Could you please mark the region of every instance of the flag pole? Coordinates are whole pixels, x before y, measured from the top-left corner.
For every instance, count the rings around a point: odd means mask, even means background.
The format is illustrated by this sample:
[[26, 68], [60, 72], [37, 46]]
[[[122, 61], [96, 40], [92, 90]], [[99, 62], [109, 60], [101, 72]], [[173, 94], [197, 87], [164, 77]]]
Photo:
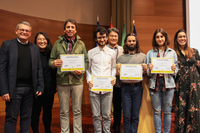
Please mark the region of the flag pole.
[[133, 20], [133, 27], [132, 31], [134, 31], [135, 24], [135, 20]]
[[134, 30], [133, 28], [133, 33], [137, 36], [136, 28], [135, 24], [135, 20], [133, 20], [133, 26]]
[[123, 14], [123, 22], [124, 20], [123, 24], [125, 24], [125, 13], [126, 15], [125, 10], [125, 1], [123, 1], [123, 7], [124, 7], [123, 11], [124, 9]]
[[[99, 21], [99, 15], [97, 15], [97, 28], [100, 26]], [[99, 46], [98, 45], [98, 44], [95, 40], [95, 47]]]
[[99, 22], [99, 15], [97, 15], [97, 22]]
[[135, 27], [135, 20], [133, 20], [133, 24]]

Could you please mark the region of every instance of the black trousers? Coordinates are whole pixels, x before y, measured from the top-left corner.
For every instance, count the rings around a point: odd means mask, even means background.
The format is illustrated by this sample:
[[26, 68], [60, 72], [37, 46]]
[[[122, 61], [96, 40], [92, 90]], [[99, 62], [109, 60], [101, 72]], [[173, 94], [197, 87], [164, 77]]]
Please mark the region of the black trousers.
[[120, 127], [121, 121], [121, 117], [122, 103], [121, 90], [122, 89], [114, 86], [113, 87], [113, 105], [114, 109], [113, 114], [114, 120], [113, 129], [117, 128], [115, 127]]
[[34, 95], [33, 91], [31, 87], [17, 87], [16, 89], [16, 93], [15, 97], [12, 97], [10, 102], [6, 102], [6, 115], [4, 129], [4, 133], [15, 133], [16, 131], [16, 127], [17, 119], [20, 111], [20, 133], [29, 133], [30, 131], [31, 120], [32, 108]]
[[50, 95], [42, 95], [34, 99], [32, 114], [31, 123], [31, 127], [33, 131], [33, 133], [39, 133], [39, 119], [41, 111], [42, 107], [43, 109], [43, 114], [42, 118], [45, 130], [45, 133], [51, 133], [51, 129], [49, 128], [51, 128], [52, 112], [52, 108], [54, 100], [54, 94]]

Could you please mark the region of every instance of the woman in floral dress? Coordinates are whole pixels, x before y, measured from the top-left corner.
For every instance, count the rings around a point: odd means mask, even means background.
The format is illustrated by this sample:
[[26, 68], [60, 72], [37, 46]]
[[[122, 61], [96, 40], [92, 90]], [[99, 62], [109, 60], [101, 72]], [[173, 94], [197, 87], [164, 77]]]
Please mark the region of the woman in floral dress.
[[190, 48], [187, 42], [186, 31], [182, 29], [177, 31], [174, 38], [174, 48], [178, 56], [179, 70], [176, 79], [176, 95], [175, 120], [175, 133], [200, 133], [200, 119], [199, 115], [200, 110], [199, 109], [200, 103], [199, 99], [200, 95], [200, 78], [199, 74], [200, 70], [200, 61], [199, 63], [200, 58], [199, 55], [198, 50]]

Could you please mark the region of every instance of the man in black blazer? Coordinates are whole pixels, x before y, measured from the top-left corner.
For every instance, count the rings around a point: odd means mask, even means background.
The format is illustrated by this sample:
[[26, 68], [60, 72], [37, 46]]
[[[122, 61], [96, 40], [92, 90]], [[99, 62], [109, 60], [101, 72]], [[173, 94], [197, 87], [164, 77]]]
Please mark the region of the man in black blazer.
[[32, 27], [28, 22], [25, 21], [18, 23], [15, 31], [17, 38], [3, 42], [0, 49], [0, 90], [2, 98], [6, 103], [6, 113], [4, 129], [5, 133], [16, 133], [16, 123], [20, 111], [20, 133], [29, 133], [31, 121], [32, 108], [34, 95], [37, 97], [42, 94], [44, 88], [42, 68], [40, 58], [39, 48], [36, 45], [29, 42], [28, 39], [31, 35]]

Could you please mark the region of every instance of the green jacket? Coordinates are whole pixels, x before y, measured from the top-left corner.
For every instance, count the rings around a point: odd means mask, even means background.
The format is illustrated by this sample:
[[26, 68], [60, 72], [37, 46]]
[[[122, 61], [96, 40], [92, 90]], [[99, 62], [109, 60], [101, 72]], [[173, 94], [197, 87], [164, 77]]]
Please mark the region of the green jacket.
[[[56, 77], [57, 81], [57, 85], [66, 85], [79, 84], [83, 84], [83, 73], [84, 73], [83, 71], [81, 75], [76, 75], [73, 71], [69, 72], [61, 72], [61, 67], [57, 67], [57, 75]], [[55, 43], [52, 49], [49, 61], [49, 66], [52, 68], [54, 68], [53, 64], [54, 60], [59, 59], [61, 54], [67, 54], [66, 47], [66, 45], [64, 41], [64, 35], [57, 37], [59, 38]], [[79, 39], [81, 39], [77, 34], [76, 40], [73, 47], [72, 52], [72, 54], [84, 54], [85, 66], [85, 70], [87, 70], [88, 64], [89, 62], [86, 49], [84, 42], [83, 42]]]

